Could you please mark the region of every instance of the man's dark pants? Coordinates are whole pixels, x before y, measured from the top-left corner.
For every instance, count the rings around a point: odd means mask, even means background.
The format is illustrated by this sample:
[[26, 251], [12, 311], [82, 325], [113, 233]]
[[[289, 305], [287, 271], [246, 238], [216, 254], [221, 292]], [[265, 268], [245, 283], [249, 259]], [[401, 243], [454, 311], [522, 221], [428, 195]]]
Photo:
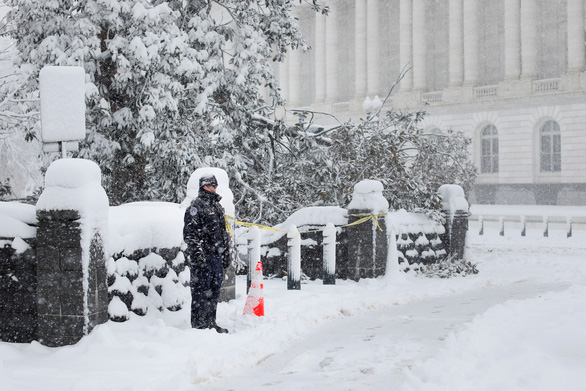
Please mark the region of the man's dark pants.
[[195, 265], [191, 263], [191, 292], [192, 296], [191, 313], [191, 323], [193, 328], [213, 328], [216, 324], [216, 311], [223, 279], [223, 270], [220, 254], [212, 254], [207, 257], [206, 263], [202, 263]]

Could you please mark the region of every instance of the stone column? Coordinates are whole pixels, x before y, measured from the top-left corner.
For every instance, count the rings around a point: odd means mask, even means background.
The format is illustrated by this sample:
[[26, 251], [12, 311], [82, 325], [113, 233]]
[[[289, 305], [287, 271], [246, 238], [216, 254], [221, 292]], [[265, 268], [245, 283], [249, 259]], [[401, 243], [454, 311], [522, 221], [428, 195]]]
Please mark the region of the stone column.
[[[413, 64], [413, 39], [412, 32], [413, 34], [412, 21], [412, 0], [400, 0], [400, 54], [400, 65], [401, 69], [406, 66], [410, 68]], [[413, 85], [413, 71], [411, 70], [405, 74], [400, 84], [400, 90], [404, 92], [412, 91]]]
[[[363, 180], [355, 185], [352, 200], [348, 206], [349, 224], [362, 220], [363, 222], [346, 228], [348, 240], [348, 277], [356, 281], [362, 278], [373, 278], [385, 274], [387, 254], [388, 250], [385, 221], [384, 216], [375, 216], [381, 214], [387, 214], [389, 206], [387, 200], [382, 196], [383, 187], [382, 183], [372, 180]], [[370, 215], [374, 216], [368, 219]]]
[[378, 20], [379, 10], [379, 0], [367, 0], [367, 19], [366, 17], [367, 26], [367, 95], [373, 98], [377, 95], [381, 93], [380, 88], [379, 75], [380, 71], [379, 66], [379, 39], [380, 33]]
[[326, 32], [326, 18], [330, 18], [331, 16], [326, 17], [320, 13], [316, 13], [315, 18], [315, 46], [314, 50], [315, 56], [315, 74], [316, 78], [315, 83], [315, 102], [323, 102], [326, 98], [326, 87], [327, 67], [326, 63], [327, 55], [327, 45], [326, 41], [327, 37]]
[[289, 81], [288, 86], [289, 94], [289, 103], [288, 101], [290, 107], [298, 106], [302, 104], [302, 87], [305, 83], [304, 84], [302, 80], [301, 67], [301, 57], [302, 53], [300, 48], [289, 51], [288, 67], [289, 65]]
[[427, 63], [426, 58], [427, 54], [426, 47], [427, 42], [426, 37], [425, 6], [425, 0], [413, 0], [413, 79], [413, 89], [424, 91], [427, 87]]
[[289, 54], [287, 54], [283, 62], [279, 62], [279, 83], [281, 90], [281, 95], [283, 99], [289, 101], [289, 64], [288, 66], [289, 60]]
[[567, 15], [568, 25], [567, 29], [568, 59], [568, 73], [578, 73], [584, 71], [585, 61], [584, 30], [585, 32], [584, 9], [584, 0], [568, 0], [567, 5]]
[[85, 159], [62, 159], [51, 163], [45, 177], [45, 188], [37, 204], [37, 248], [38, 338], [41, 343], [48, 346], [60, 346], [74, 344], [91, 331], [95, 326], [108, 320], [108, 297], [104, 242], [108, 219], [108, 199], [100, 184], [101, 174], [98, 165]]
[[356, 0], [355, 3], [355, 96], [357, 100], [362, 101], [367, 94], [367, 49], [366, 4], [366, 0]]
[[521, 0], [521, 77], [527, 79], [533, 79], [537, 77], [537, 49], [536, 12], [536, 0]]
[[465, 0], [463, 6], [463, 12], [464, 16], [463, 20], [464, 40], [464, 84], [467, 86], [476, 86], [478, 79], [478, 33], [477, 0]]
[[325, 60], [326, 64], [325, 69], [326, 76], [325, 83], [326, 96], [325, 98], [327, 102], [334, 102], [338, 101], [338, 70], [339, 66], [338, 51], [338, 38], [337, 15], [337, 5], [333, 3], [330, 6], [330, 11], [327, 17], [325, 27], [325, 35], [326, 49]]
[[519, 79], [521, 71], [521, 65], [520, 50], [521, 46], [520, 35], [520, 0], [509, 0], [505, 2], [505, 55], [505, 80], [515, 80]]
[[461, 86], [463, 81], [463, 0], [450, 0], [449, 5], [449, 50], [450, 86]]

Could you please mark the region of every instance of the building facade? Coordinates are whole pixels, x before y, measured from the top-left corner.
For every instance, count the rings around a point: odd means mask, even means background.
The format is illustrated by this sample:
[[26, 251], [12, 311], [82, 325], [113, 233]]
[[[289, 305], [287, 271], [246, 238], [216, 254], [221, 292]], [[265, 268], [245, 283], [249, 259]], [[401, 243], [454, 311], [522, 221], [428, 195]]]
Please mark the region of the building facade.
[[[449, 130], [460, 131], [472, 138], [471, 157], [480, 171], [472, 199], [475, 203], [586, 205], [586, 101], [585, 0], [333, 0], [328, 2], [330, 11], [327, 17], [302, 7], [297, 9], [302, 30], [313, 49], [309, 52], [294, 51], [276, 69], [288, 109], [301, 108], [334, 114], [340, 120], [362, 117], [366, 114], [364, 102], [377, 96], [384, 101], [384, 109], [413, 110], [423, 109], [429, 113], [423, 124], [425, 130], [435, 132]], [[325, 126], [333, 122], [332, 116], [319, 119]], [[397, 84], [397, 79], [404, 70], [404, 76]]]

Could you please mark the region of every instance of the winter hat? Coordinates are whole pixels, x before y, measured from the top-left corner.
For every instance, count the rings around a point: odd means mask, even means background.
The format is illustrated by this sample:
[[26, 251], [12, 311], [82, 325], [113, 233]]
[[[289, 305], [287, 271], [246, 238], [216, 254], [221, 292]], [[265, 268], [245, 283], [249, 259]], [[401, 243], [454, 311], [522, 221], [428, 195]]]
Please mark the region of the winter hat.
[[216, 177], [213, 175], [209, 175], [207, 176], [202, 176], [199, 181], [199, 188], [202, 188], [207, 185], [216, 185], [217, 187], [218, 183]]

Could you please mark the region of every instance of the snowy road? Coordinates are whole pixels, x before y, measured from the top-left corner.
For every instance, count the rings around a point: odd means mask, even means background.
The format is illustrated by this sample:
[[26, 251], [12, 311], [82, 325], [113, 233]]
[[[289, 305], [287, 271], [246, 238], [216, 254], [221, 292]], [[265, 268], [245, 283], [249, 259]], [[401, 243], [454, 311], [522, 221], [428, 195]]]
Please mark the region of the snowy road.
[[486, 288], [471, 292], [445, 297], [432, 297], [427, 300], [366, 311], [358, 316], [350, 316], [329, 323], [309, 334], [298, 344], [264, 359], [254, 368], [200, 385], [207, 390], [248, 390], [255, 389], [302, 390], [306, 389], [317, 390], [381, 390], [398, 389], [405, 380], [404, 368], [410, 368], [413, 363], [434, 356], [447, 334], [456, 331], [479, 314], [498, 304], [511, 300], [521, 300], [535, 297], [547, 292], [555, 292], [565, 290], [570, 285], [563, 283], [540, 283], [522, 281], [506, 285]]

